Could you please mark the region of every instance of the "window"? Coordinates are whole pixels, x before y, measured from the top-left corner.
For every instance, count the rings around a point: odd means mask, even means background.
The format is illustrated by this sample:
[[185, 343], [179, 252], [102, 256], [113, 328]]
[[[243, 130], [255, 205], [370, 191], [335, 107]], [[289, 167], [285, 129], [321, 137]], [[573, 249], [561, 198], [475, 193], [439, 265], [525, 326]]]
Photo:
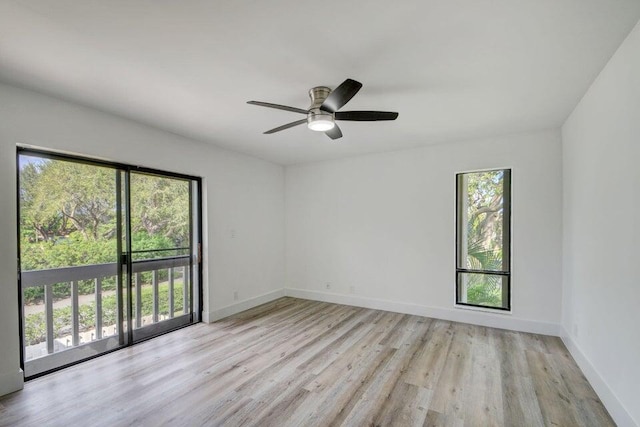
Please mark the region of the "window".
[[37, 150], [18, 148], [19, 285], [21, 304], [23, 370], [27, 379], [91, 357], [200, 321], [201, 300], [200, 228], [200, 178]]
[[510, 215], [511, 169], [501, 169], [457, 174], [456, 229], [457, 242], [456, 253], [456, 303], [460, 305], [483, 307], [510, 311]]

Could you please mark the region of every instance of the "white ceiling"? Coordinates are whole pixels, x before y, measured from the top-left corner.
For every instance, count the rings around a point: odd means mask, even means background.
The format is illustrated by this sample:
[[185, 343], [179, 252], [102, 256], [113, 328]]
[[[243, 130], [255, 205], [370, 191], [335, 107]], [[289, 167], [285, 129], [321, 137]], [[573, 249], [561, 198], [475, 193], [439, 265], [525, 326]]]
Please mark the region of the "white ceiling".
[[[353, 1], [255, 0], [0, 0], [0, 79], [94, 107], [185, 136], [284, 164], [339, 158], [350, 155], [560, 126], [640, 16], [640, 0], [415, 0], [407, 1], [357, 0]], [[247, 100], [258, 100], [308, 108], [308, 88], [319, 85], [336, 86], [349, 76], [365, 84], [359, 93], [343, 110], [372, 109], [399, 111], [398, 121], [372, 123], [340, 122], [344, 137], [335, 141], [301, 126], [269, 136], [261, 132], [301, 118], [298, 114], [248, 105]]]

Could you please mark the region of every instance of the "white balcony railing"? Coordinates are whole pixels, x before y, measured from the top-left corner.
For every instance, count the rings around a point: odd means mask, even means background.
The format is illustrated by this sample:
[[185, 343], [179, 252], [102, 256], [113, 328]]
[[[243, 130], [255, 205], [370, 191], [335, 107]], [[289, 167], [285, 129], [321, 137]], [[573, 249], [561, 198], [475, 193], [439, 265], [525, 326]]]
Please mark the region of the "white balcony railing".
[[[46, 351], [43, 355], [51, 354], [62, 348], [77, 347], [88, 342], [83, 337], [80, 323], [79, 282], [92, 280], [94, 284], [95, 308], [94, 324], [91, 329], [90, 341], [97, 341], [104, 338], [105, 328], [124, 323], [118, 314], [116, 325], [103, 325], [103, 279], [117, 276], [119, 266], [115, 263], [101, 264], [30, 271], [23, 271], [21, 275], [21, 286], [23, 290], [33, 287], [44, 286], [44, 306], [46, 330]], [[132, 292], [133, 316], [128, 323], [132, 324], [134, 329], [141, 328], [147, 319], [152, 323], [157, 323], [161, 320], [159, 294], [159, 272], [167, 270], [168, 293], [168, 312], [164, 316], [171, 319], [177, 314], [176, 309], [174, 289], [175, 277], [182, 278], [182, 303], [178, 310], [185, 314], [189, 314], [189, 277], [190, 255], [180, 256], [132, 262]], [[54, 298], [53, 285], [67, 282], [70, 286], [70, 295], [71, 317], [70, 340], [62, 345], [56, 344], [56, 333], [54, 325]], [[143, 314], [142, 291], [142, 273], [151, 272], [151, 283], [153, 302], [153, 309], [149, 319]], [[127, 312], [120, 307], [122, 298], [116, 298], [117, 304], [116, 313]]]

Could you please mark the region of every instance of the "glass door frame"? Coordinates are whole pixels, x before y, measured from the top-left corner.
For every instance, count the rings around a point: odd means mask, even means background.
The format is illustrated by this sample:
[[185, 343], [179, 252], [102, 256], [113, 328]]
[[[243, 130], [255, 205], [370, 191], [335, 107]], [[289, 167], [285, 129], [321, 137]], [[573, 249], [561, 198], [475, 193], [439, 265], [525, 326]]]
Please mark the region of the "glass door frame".
[[[155, 263], [155, 259], [134, 260], [134, 253], [149, 253], [149, 250], [134, 251], [130, 226], [132, 221], [129, 217], [125, 223], [127, 227], [126, 234], [126, 251], [122, 252], [123, 262], [126, 267], [126, 275], [128, 279], [127, 310], [128, 325], [136, 325], [127, 329], [129, 343], [137, 343], [192, 324], [201, 321], [201, 309], [193, 311], [194, 303], [201, 301], [201, 276], [194, 277], [194, 266], [198, 265], [197, 270], [201, 271], [200, 262], [200, 238], [193, 238], [196, 230], [201, 230], [201, 225], [194, 226], [194, 198], [199, 205], [201, 199], [199, 194], [194, 194], [193, 184], [195, 180], [191, 177], [187, 178], [183, 176], [155, 171], [151, 172], [147, 169], [136, 168], [127, 172], [125, 176], [127, 181], [125, 185], [126, 211], [127, 215], [131, 215], [133, 208], [131, 193], [134, 187], [130, 181], [133, 174], [159, 178], [184, 180], [188, 182], [189, 202], [189, 256], [187, 265], [182, 265], [178, 257], [163, 259], [165, 265], [189, 267], [186, 275], [187, 269], [183, 270], [183, 316], [173, 317], [174, 313], [170, 314], [170, 318], [144, 326], [138, 325], [141, 318], [141, 302], [139, 293], [141, 288], [137, 280], [139, 274], [145, 271], [144, 264]], [[194, 278], [198, 282], [198, 293], [197, 300], [193, 291]], [[184, 313], [187, 302], [187, 288], [192, 288], [188, 295], [188, 307], [191, 308], [188, 313]], [[157, 286], [153, 284], [155, 295], [154, 307], [157, 302]], [[132, 300], [135, 288], [136, 301]], [[154, 308], [154, 317], [158, 315]], [[198, 189], [202, 186], [198, 181]], [[134, 285], [133, 277], [137, 277]], [[196, 219], [200, 221], [199, 213]], [[198, 212], [202, 211], [198, 206]]]
[[[26, 146], [17, 146], [16, 153], [17, 242], [18, 293], [20, 348], [20, 366], [25, 374], [25, 380], [34, 379], [47, 374], [135, 344], [154, 337], [200, 322], [202, 318], [203, 287], [202, 282], [203, 278], [201, 253], [202, 241], [202, 178], [194, 176], [116, 162], [97, 159]], [[67, 361], [61, 356], [63, 363], [28, 376], [25, 369], [24, 346], [25, 342], [24, 329], [24, 313], [21, 262], [21, 249], [20, 174], [19, 161], [21, 155], [29, 155], [46, 159], [65, 161], [113, 169], [116, 176], [117, 233], [117, 280], [118, 316], [117, 321], [119, 325], [118, 346], [104, 350], [90, 348], [91, 343], [84, 344], [88, 349], [87, 354], [74, 355]], [[153, 333], [145, 334], [134, 338], [134, 331], [131, 325], [132, 306], [133, 264], [131, 255], [130, 176], [131, 172], [170, 178], [180, 179], [189, 181], [190, 213], [189, 217], [190, 229], [190, 288], [190, 322]], [[51, 353], [47, 356], [66, 353], [66, 351]], [[197, 288], [193, 290], [194, 278], [197, 282]], [[74, 347], [68, 350], [82, 349], [84, 347]]]

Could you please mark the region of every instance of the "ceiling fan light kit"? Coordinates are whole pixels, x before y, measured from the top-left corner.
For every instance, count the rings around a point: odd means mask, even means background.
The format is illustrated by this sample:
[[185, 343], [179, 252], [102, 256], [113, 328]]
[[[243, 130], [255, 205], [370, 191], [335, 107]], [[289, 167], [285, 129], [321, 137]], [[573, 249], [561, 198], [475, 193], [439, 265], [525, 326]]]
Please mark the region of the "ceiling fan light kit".
[[314, 131], [323, 132], [332, 139], [342, 138], [342, 133], [335, 120], [352, 121], [372, 121], [395, 120], [398, 116], [398, 112], [368, 111], [353, 111], [341, 112], [337, 111], [345, 105], [361, 88], [363, 84], [351, 79], [347, 79], [334, 90], [324, 86], [315, 87], [309, 90], [309, 95], [311, 102], [309, 109], [305, 110], [299, 108], [257, 101], [248, 101], [249, 104], [305, 114], [307, 118], [286, 124], [263, 133], [270, 134], [302, 124], [306, 122], [309, 129]]
[[309, 113], [307, 120], [307, 124], [308, 128], [314, 131], [318, 131], [323, 132], [327, 131], [335, 127], [334, 119], [332, 114], [323, 113], [317, 114]]

